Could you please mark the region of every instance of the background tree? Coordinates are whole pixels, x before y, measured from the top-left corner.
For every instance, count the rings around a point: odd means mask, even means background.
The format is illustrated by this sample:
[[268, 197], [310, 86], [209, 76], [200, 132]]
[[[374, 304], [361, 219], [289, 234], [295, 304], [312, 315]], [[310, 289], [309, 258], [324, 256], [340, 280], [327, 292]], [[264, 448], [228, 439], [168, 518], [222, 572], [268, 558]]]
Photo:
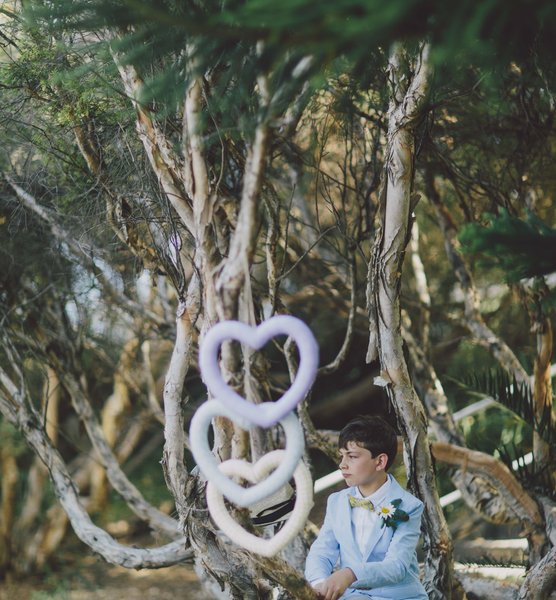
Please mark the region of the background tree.
[[[280, 7], [254, 2], [220, 6], [173, 3], [48, 3], [32, 2], [24, 14], [16, 3], [4, 9], [2, 200], [2, 353], [0, 406], [5, 421], [16, 427], [47, 467], [65, 513], [53, 508], [39, 529], [36, 498], [45, 474], [13, 445], [2, 444], [3, 483], [2, 544], [20, 554], [13, 531], [35, 531], [23, 565], [41, 564], [58, 544], [68, 518], [79, 537], [108, 560], [131, 567], [152, 567], [182, 561], [193, 554], [201, 578], [230, 597], [268, 597], [278, 583], [284, 597], [314, 597], [299, 575], [311, 534], [307, 529], [282, 557], [267, 561], [232, 546], [215, 531], [206, 513], [202, 480], [189, 463], [186, 430], [190, 414], [206, 396], [195, 366], [197, 342], [217, 320], [235, 318], [253, 324], [277, 313], [295, 313], [311, 325], [322, 348], [322, 366], [311, 398], [298, 409], [313, 460], [337, 459], [329, 433], [315, 427], [320, 415], [363, 397], [359, 410], [378, 412], [390, 405], [402, 436], [409, 487], [424, 499], [425, 581], [431, 599], [463, 595], [454, 578], [451, 540], [439, 502], [429, 444], [435, 457], [453, 466], [452, 479], [467, 502], [489, 520], [519, 523], [528, 536], [531, 570], [522, 592], [545, 598], [551, 585], [554, 457], [549, 448], [553, 429], [551, 307], [544, 301], [550, 281], [544, 268], [534, 286], [522, 281], [492, 289], [493, 273], [467, 262], [457, 250], [459, 230], [505, 208], [518, 220], [525, 206], [548, 224], [554, 221], [549, 157], [553, 133], [552, 73], [544, 51], [553, 29], [548, 6], [492, 6], [480, 14], [466, 5], [456, 17], [443, 6], [354, 2]], [[477, 364], [498, 365], [523, 387], [523, 399], [511, 404], [514, 411], [528, 403], [525, 387], [533, 374], [534, 428], [504, 416], [495, 437], [516, 428], [515, 448], [536, 450], [533, 467], [513, 475], [487, 448], [458, 428], [451, 411], [468, 401], [452, 384], [449, 400], [438, 377], [475, 371]], [[247, 355], [233, 343], [222, 347], [222, 368], [229, 383], [255, 402], [277, 395], [295, 374], [296, 353], [288, 341], [262, 354]], [[107, 501], [106, 479], [137, 515], [169, 540], [156, 550], [124, 548], [91, 521], [75, 489], [87, 494], [88, 511], [102, 511]], [[163, 469], [176, 509], [175, 519], [155, 508], [127, 478], [120, 464], [164, 425]], [[266, 431], [248, 435], [220, 417], [214, 424], [214, 451], [221, 457], [256, 458], [279, 442]], [[30, 479], [16, 522], [14, 464]], [[103, 470], [88, 457], [88, 446], [75, 453], [75, 414]], [[402, 268], [415, 217], [420, 227], [410, 246], [413, 271]], [[332, 403], [322, 401], [332, 388], [339, 391]], [[371, 390], [371, 376], [387, 393]], [[474, 583], [460, 576], [466, 590]]]

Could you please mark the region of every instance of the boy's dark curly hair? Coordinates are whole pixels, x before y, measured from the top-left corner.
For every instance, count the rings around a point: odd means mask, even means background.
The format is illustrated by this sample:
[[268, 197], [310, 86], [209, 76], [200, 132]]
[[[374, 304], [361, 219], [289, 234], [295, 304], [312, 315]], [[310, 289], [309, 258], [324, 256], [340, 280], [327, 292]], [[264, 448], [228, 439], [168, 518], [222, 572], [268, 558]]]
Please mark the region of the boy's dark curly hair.
[[375, 458], [378, 454], [385, 453], [388, 457], [388, 461], [386, 467], [387, 471], [395, 459], [397, 452], [398, 445], [396, 432], [392, 426], [383, 418], [379, 416], [358, 416], [347, 424], [340, 432], [338, 444], [339, 448], [343, 449], [347, 449], [348, 442], [353, 442], [360, 446], [365, 448], [371, 452], [371, 456]]

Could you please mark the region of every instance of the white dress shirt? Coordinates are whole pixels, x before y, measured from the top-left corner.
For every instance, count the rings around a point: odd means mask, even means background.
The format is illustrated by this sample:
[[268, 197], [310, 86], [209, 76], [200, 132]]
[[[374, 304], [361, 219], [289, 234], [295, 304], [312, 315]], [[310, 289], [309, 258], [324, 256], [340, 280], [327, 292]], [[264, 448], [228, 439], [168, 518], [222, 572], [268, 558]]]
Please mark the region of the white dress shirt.
[[[375, 512], [362, 507], [353, 507], [351, 510], [351, 521], [355, 539], [363, 557], [366, 559], [365, 552], [370, 533], [381, 517]], [[389, 475], [387, 481], [377, 490], [369, 496], [363, 497], [357, 487], [354, 496], [357, 498], [363, 498], [372, 502], [376, 510], [384, 501], [388, 493], [390, 485]]]

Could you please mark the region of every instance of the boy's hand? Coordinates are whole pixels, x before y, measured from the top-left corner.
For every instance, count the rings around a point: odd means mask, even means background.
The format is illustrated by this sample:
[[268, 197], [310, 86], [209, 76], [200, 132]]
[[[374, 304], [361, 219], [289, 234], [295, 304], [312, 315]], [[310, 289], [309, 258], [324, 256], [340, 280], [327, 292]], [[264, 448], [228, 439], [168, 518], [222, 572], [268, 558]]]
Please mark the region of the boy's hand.
[[344, 568], [334, 573], [322, 582], [316, 585], [315, 589], [320, 598], [327, 600], [337, 600], [344, 592], [348, 588], [350, 584], [357, 580], [352, 570], [348, 568]]

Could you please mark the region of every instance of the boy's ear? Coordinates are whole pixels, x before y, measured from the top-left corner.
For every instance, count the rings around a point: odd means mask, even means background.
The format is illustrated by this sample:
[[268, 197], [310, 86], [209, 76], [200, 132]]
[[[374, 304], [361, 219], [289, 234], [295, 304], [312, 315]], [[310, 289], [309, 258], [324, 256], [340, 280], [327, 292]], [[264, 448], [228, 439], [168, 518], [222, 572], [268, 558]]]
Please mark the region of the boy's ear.
[[386, 467], [388, 463], [388, 455], [384, 453], [382, 453], [377, 456], [377, 462], [376, 469], [379, 470], [386, 470]]

